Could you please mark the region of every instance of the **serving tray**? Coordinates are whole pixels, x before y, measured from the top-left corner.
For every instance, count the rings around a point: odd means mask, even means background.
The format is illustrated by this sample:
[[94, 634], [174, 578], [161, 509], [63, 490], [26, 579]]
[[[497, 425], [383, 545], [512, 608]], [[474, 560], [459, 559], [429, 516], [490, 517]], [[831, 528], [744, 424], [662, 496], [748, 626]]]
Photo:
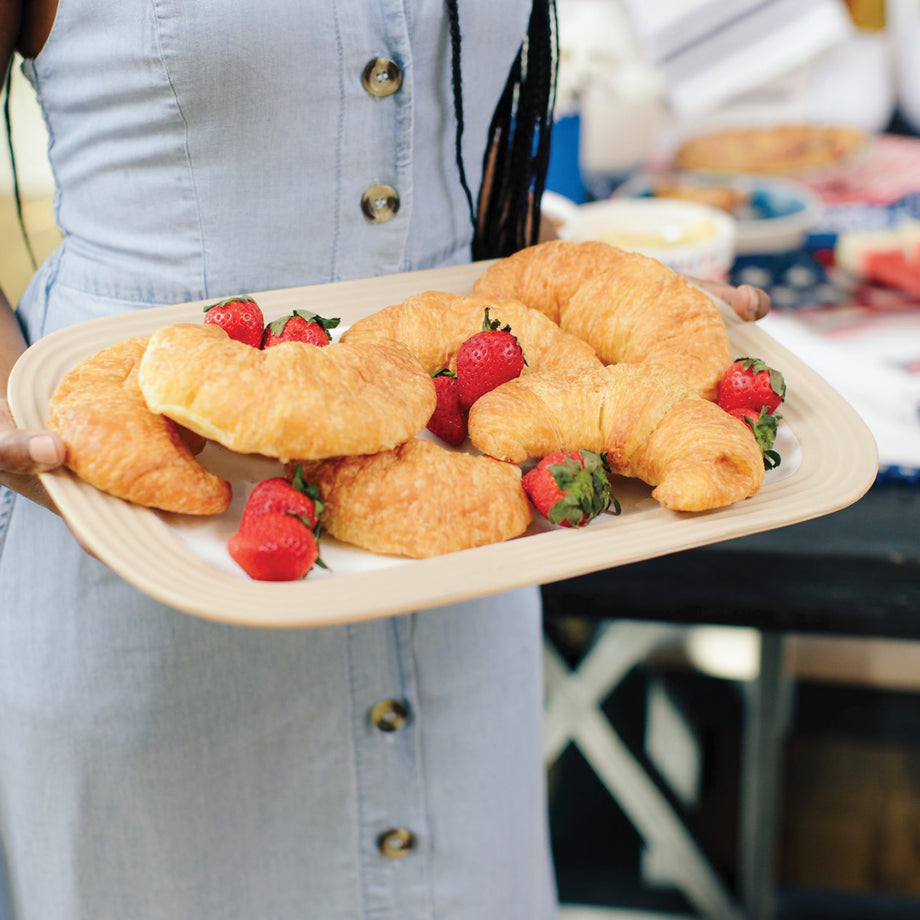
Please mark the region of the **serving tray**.
[[[87, 548], [128, 582], [160, 601], [190, 615], [231, 624], [264, 627], [315, 627], [361, 621], [454, 603], [526, 585], [541, 584], [796, 523], [836, 511], [858, 500], [873, 483], [878, 467], [876, 444], [869, 430], [845, 399], [804, 363], [754, 324], [742, 322], [722, 303], [734, 354], [759, 356], [785, 373], [788, 391], [776, 446], [784, 459], [777, 469], [769, 471], [758, 495], [720, 510], [689, 514], [664, 510], [650, 496], [651, 488], [636, 480], [616, 480], [615, 490], [623, 510], [619, 516], [603, 515], [581, 529], [558, 528], [536, 520], [525, 535], [510, 541], [418, 561], [377, 555], [322, 537], [321, 555], [329, 569], [314, 568], [302, 582], [274, 583], [251, 581], [226, 554], [226, 538], [235, 531], [247, 493], [261, 479], [281, 473], [278, 462], [264, 457], [240, 456], [210, 444], [201, 456], [202, 462], [234, 483], [234, 500], [228, 512], [205, 520], [152, 511], [103, 494], [62, 468], [40, 477], [70, 527]], [[126, 337], [144, 334], [174, 322], [201, 322], [203, 301], [151, 309], [87, 321], [48, 335], [27, 350], [14, 367], [8, 386], [11, 410], [21, 428], [43, 428], [51, 395], [61, 378], [76, 362]], [[343, 328], [366, 314], [426, 289], [467, 293], [488, 262], [392, 275], [372, 279], [253, 293], [268, 322], [296, 307], [339, 318]]]

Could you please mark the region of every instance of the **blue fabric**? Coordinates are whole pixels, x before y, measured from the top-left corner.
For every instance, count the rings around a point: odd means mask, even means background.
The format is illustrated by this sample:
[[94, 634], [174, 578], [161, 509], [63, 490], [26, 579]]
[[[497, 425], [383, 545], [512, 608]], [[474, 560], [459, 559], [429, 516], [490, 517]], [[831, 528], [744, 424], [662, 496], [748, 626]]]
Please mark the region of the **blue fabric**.
[[[396, 920], [542, 920], [555, 914], [541, 763], [541, 633], [537, 589], [359, 625], [287, 632], [222, 626], [166, 609], [128, 586], [78, 547], [59, 518], [22, 499], [0, 503], [0, 913], [4, 920]], [[81, 320], [154, 305], [467, 261], [470, 217], [456, 169], [446, 14], [439, 3], [280, 0], [182, 3], [172, 0], [61, 0], [51, 38], [37, 59], [24, 64], [47, 118], [63, 245], [40, 270], [19, 306], [30, 339]], [[486, 128], [528, 21], [528, 4], [467, 0], [462, 5], [465, 164], [471, 187], [478, 187]], [[370, 97], [359, 76], [373, 56], [392, 56], [405, 72], [402, 88], [389, 98]], [[379, 180], [396, 186], [402, 203], [395, 219], [371, 225], [359, 210], [362, 190]], [[407, 702], [410, 719], [400, 731], [383, 733], [367, 717], [375, 701], [391, 697]], [[396, 825], [411, 829], [417, 844], [403, 860], [381, 856], [377, 837]]]

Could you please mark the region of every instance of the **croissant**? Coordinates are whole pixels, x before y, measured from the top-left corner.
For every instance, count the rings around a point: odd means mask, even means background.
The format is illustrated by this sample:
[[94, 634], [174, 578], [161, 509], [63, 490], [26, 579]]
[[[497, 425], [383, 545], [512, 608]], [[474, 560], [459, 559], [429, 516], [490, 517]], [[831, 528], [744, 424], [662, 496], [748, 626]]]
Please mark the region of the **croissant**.
[[637, 478], [654, 487], [652, 495], [662, 506], [675, 511], [700, 511], [722, 507], [756, 494], [764, 481], [763, 457], [752, 433], [746, 425], [694, 392], [675, 375], [642, 365], [618, 364], [581, 377], [534, 374], [508, 382], [480, 398], [470, 411], [469, 430], [472, 445], [490, 456], [515, 463], [557, 451], [585, 448], [605, 455], [614, 474]]
[[726, 324], [715, 302], [658, 260], [597, 242], [548, 241], [530, 247], [492, 265], [474, 284], [474, 293], [517, 298], [557, 320], [561, 329], [586, 341], [605, 364], [622, 362], [643, 363], [670, 370], [684, 378], [693, 389], [710, 400], [715, 398], [718, 381], [732, 359]]
[[579, 242], [560, 240], [550, 240], [528, 247], [495, 262], [474, 282], [472, 291], [475, 296], [490, 298], [514, 298], [543, 313], [558, 325], [562, 308], [572, 297], [584, 281], [596, 275], [615, 269], [625, 251], [598, 241]]
[[377, 553], [423, 558], [506, 540], [523, 534], [532, 520], [532, 510], [521, 483], [521, 468], [486, 457], [454, 452], [428, 440], [413, 439], [393, 449], [371, 455], [302, 462], [304, 478], [317, 486], [325, 504], [319, 522], [333, 537]]
[[300, 342], [286, 342], [261, 350], [231, 339], [214, 324], [177, 324], [157, 330], [151, 337], [140, 366], [139, 383], [150, 410], [164, 415], [238, 453], [254, 453], [284, 459], [295, 457], [310, 459], [346, 454], [370, 453], [391, 448], [423, 430], [437, 402], [431, 378], [402, 344], [391, 341], [319, 347]]
[[67, 449], [65, 463], [78, 477], [103, 491], [136, 504], [184, 514], [207, 515], [226, 511], [231, 501], [231, 484], [208, 471], [195, 457], [194, 452], [204, 445], [167, 418], [149, 411], [138, 384], [138, 369], [149, 337], [141, 336], [120, 341], [79, 363], [64, 376], [50, 398], [47, 427], [61, 436]]
[[524, 371], [579, 372], [597, 369], [602, 365], [591, 346], [575, 336], [564, 332], [546, 316], [516, 300], [477, 297], [437, 291], [426, 291], [397, 304], [386, 307], [354, 323], [341, 337], [341, 342], [352, 343], [374, 341], [382, 337], [392, 338], [404, 343], [431, 375], [445, 368], [454, 369], [456, 354], [463, 342], [481, 329], [485, 308], [490, 307], [490, 318], [508, 325], [520, 343], [527, 363]]

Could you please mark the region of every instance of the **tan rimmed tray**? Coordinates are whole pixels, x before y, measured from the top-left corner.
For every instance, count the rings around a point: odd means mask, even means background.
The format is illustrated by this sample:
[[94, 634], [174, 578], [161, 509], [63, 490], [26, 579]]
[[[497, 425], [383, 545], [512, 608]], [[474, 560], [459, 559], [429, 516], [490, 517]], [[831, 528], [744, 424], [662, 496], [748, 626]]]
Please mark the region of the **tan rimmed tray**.
[[[717, 511], [694, 514], [670, 512], [658, 506], [643, 483], [624, 480], [616, 484], [623, 514], [602, 516], [582, 529], [553, 528], [536, 522], [524, 537], [420, 561], [382, 557], [323, 538], [320, 551], [331, 571], [315, 568], [304, 581], [285, 583], [252, 582], [225, 553], [225, 540], [235, 529], [245, 496], [254, 483], [279, 471], [275, 461], [234, 455], [213, 446], [204, 451], [204, 462], [234, 482], [234, 501], [229, 512], [205, 521], [158, 513], [105, 495], [64, 470], [43, 474], [41, 479], [74, 533], [99, 558], [130, 583], [164, 603], [192, 615], [232, 624], [269, 627], [312, 627], [360, 621], [458, 602], [522, 586], [549, 582], [792, 524], [839, 510], [861, 498], [877, 473], [877, 449], [870, 431], [849, 404], [817, 374], [755, 325], [743, 323], [723, 306], [735, 355], [757, 355], [783, 371], [789, 387], [777, 444], [784, 458], [779, 469], [768, 472], [763, 489], [753, 498]], [[14, 367], [9, 384], [10, 407], [21, 428], [42, 428], [51, 394], [64, 373], [78, 361], [119, 340], [179, 321], [201, 321], [202, 301], [93, 320], [50, 334], [27, 350]], [[343, 327], [372, 311], [426, 289], [466, 293], [485, 266], [478, 264], [254, 294], [268, 321], [298, 306], [341, 319]]]

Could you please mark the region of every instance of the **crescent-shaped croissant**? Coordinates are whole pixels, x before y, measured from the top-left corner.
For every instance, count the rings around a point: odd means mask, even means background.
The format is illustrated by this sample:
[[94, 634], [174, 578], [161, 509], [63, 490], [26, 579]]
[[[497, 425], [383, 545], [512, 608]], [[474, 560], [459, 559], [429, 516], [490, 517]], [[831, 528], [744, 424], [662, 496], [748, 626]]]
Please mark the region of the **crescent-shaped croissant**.
[[640, 365], [618, 364], [584, 376], [528, 375], [504, 384], [477, 400], [469, 415], [469, 434], [474, 447], [493, 457], [516, 463], [561, 450], [587, 449], [606, 456], [613, 473], [640, 479], [655, 488], [651, 495], [665, 508], [680, 511], [700, 511], [720, 508], [755, 494], [763, 483], [764, 469], [761, 451], [747, 426], [693, 391], [676, 376]]
[[192, 438], [171, 420], [149, 411], [138, 384], [138, 369], [149, 337], [141, 336], [124, 340], [102, 350], [76, 365], [63, 377], [50, 399], [47, 427], [61, 436], [66, 448], [66, 464], [78, 477], [103, 491], [136, 504], [184, 514], [207, 515], [226, 511], [231, 499], [231, 484], [208, 471], [198, 462], [191, 446]]
[[439, 291], [426, 291], [384, 308], [359, 320], [343, 333], [340, 341], [353, 344], [390, 338], [404, 343], [431, 375], [445, 368], [454, 369], [456, 355], [464, 341], [481, 330], [485, 307], [490, 308], [490, 318], [509, 326], [520, 344], [527, 363], [525, 371], [582, 372], [597, 369], [603, 365], [591, 346], [576, 336], [564, 332], [546, 316], [516, 300], [471, 296]]
[[521, 468], [491, 458], [450, 451], [428, 440], [414, 439], [393, 449], [368, 456], [343, 457], [301, 463], [304, 477], [321, 490], [324, 507], [319, 521], [325, 530], [338, 539], [378, 553], [423, 558], [506, 540], [523, 534], [532, 520], [532, 509], [521, 484]]
[[726, 326], [720, 310], [710, 298], [658, 260], [597, 242], [556, 241], [536, 244], [490, 266], [474, 285], [474, 294], [516, 298], [554, 319], [563, 331], [573, 334], [590, 345], [605, 364], [624, 362], [639, 363], [668, 370], [684, 379], [692, 389], [710, 400], [715, 398], [718, 381], [732, 359]]
[[302, 342], [286, 342], [261, 350], [232, 339], [216, 325], [179, 323], [153, 332], [140, 366], [139, 383], [149, 408], [236, 452], [261, 454], [269, 457], [313, 459], [344, 454], [364, 454], [392, 448], [422, 431], [435, 408], [436, 396], [430, 376], [402, 343], [386, 340], [351, 345], [332, 343], [322, 348]]
[[481, 297], [514, 298], [543, 313], [558, 324], [563, 306], [568, 302], [582, 284], [590, 278], [616, 268], [625, 251], [598, 241], [579, 242], [560, 240], [549, 240], [523, 249], [490, 265], [474, 283], [473, 294]]

